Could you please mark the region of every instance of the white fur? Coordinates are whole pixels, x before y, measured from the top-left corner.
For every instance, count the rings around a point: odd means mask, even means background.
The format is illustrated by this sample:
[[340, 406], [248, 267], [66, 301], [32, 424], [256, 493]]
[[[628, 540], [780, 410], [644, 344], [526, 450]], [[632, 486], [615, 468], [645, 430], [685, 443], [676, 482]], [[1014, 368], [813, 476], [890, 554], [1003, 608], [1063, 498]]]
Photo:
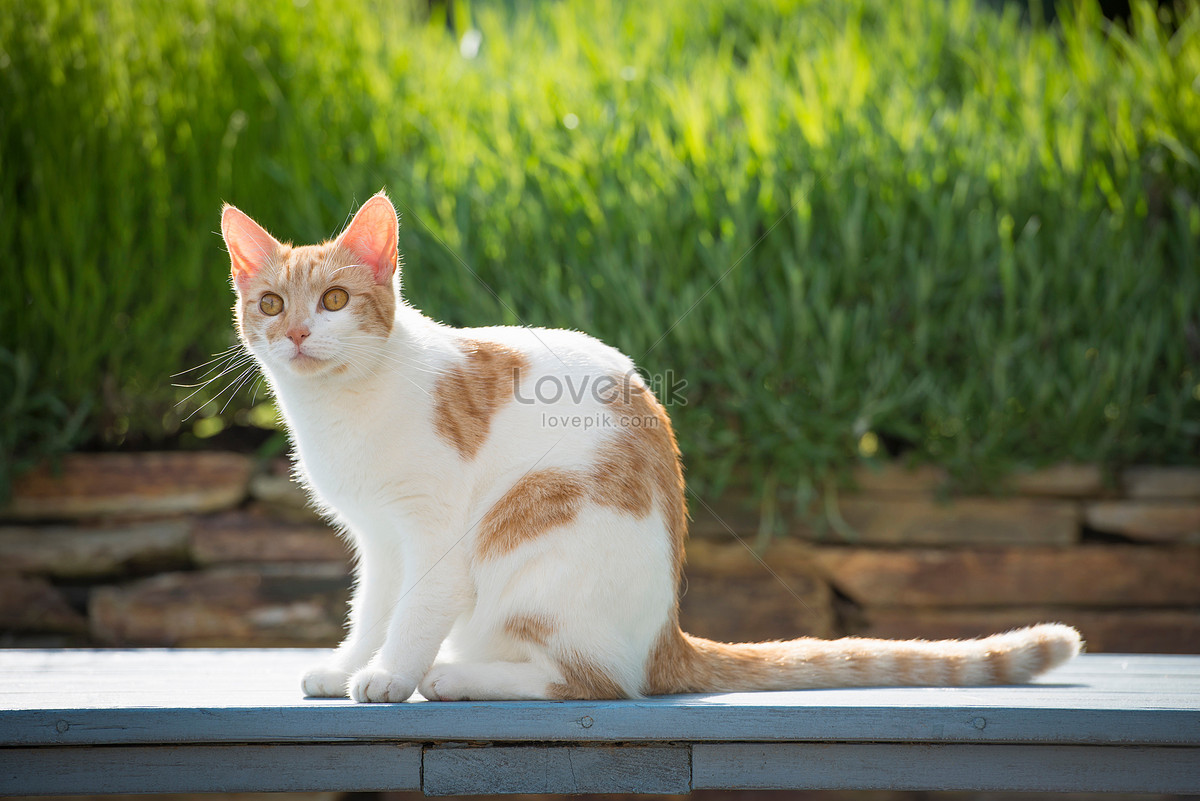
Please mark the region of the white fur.
[[[329, 661], [304, 677], [303, 690], [312, 695], [350, 695], [361, 702], [406, 700], [429, 673], [425, 689], [437, 697], [545, 697], [547, 685], [562, 678], [543, 650], [506, 635], [503, 625], [513, 617], [543, 616], [556, 621], [555, 647], [602, 663], [629, 694], [636, 695], [642, 686], [646, 654], [666, 621], [674, 596], [670, 548], [665, 523], [657, 513], [641, 519], [589, 504], [571, 524], [549, 532], [497, 559], [475, 559], [475, 542], [485, 513], [516, 481], [532, 470], [556, 467], [587, 471], [602, 440], [617, 431], [597, 424], [612, 417], [591, 392], [598, 378], [632, 372], [628, 357], [578, 332], [499, 327], [464, 331], [441, 326], [401, 303], [390, 337], [363, 345], [361, 333], [352, 352], [338, 348], [346, 315], [312, 315], [302, 352], [351, 366], [344, 374], [296, 372], [288, 365], [297, 348], [290, 340], [248, 342], [263, 367], [294, 442], [298, 476], [321, 509], [343, 527], [357, 554], [357, 575], [348, 636]], [[438, 378], [465, 358], [457, 343], [467, 338], [505, 344], [522, 352], [530, 363], [518, 391], [525, 402], [506, 402], [492, 419], [490, 437], [469, 461], [434, 430], [434, 400]], [[537, 397], [536, 380], [553, 375], [557, 384], [543, 384], [541, 399], [563, 396], [548, 404]]]
[[[294, 443], [297, 475], [321, 510], [342, 527], [357, 556], [348, 635], [327, 661], [302, 678], [306, 694], [370, 701], [406, 701], [418, 687], [430, 699], [548, 698], [566, 664], [594, 666], [626, 696], [637, 696], [647, 685], [647, 661], [658, 636], [671, 631], [676, 557], [661, 509], [638, 518], [616, 508], [585, 503], [570, 523], [539, 533], [501, 555], [479, 556], [477, 542], [485, 515], [519, 480], [533, 471], [557, 468], [588, 474], [605, 442], [621, 430], [596, 390], [611, 389], [614, 375], [640, 383], [627, 356], [579, 332], [505, 327], [460, 330], [436, 324], [399, 300], [389, 334], [368, 334], [353, 309], [327, 312], [319, 301], [327, 285], [302, 275], [269, 290], [280, 294], [289, 312], [273, 326], [262, 316], [243, 327], [247, 346], [264, 369]], [[1043, 626], [969, 643], [799, 640], [767, 646], [708, 646], [684, 659], [699, 679], [685, 685], [696, 689], [753, 689], [891, 683], [888, 667], [901, 658], [918, 663], [909, 679], [938, 684], [950, 678], [953, 661], [958, 682], [974, 683], [994, 676], [988, 660], [1007, 660], [1009, 677], [1018, 681], [1072, 657], [1079, 649], [1079, 634], [1065, 626]], [[499, 404], [480, 449], [466, 457], [437, 430], [436, 413], [440, 379], [466, 362], [465, 341], [497, 343], [522, 354], [526, 364], [512, 398]], [[339, 269], [372, 269], [372, 282], [390, 277], [397, 298], [394, 209], [379, 195], [364, 206], [341, 238], [364, 263]], [[222, 220], [239, 294], [264, 291], [253, 274], [285, 251], [265, 231], [230, 206]], [[546, 631], [522, 640], [505, 628], [516, 620], [548, 621]], [[253, 293], [239, 302], [238, 315], [257, 314]], [[813, 671], [821, 653], [836, 669]], [[326, 281], [332, 264], [317, 265]]]

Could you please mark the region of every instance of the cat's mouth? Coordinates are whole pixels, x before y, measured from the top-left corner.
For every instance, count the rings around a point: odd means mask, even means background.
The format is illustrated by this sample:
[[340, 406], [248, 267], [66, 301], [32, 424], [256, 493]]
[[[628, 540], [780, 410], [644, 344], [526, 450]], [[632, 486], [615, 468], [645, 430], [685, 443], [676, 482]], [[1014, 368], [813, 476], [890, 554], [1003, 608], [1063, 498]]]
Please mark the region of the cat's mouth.
[[301, 351], [298, 351], [292, 355], [288, 361], [288, 367], [298, 374], [309, 374], [320, 371], [328, 365], [328, 360], [315, 357]]

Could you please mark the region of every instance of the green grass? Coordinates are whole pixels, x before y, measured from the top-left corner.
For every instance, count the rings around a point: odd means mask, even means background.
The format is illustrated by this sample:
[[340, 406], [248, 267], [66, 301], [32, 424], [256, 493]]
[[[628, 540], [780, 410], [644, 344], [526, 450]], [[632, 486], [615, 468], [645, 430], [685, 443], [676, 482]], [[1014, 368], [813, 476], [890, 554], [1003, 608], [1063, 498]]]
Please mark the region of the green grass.
[[1129, 29], [1110, 26], [1086, 4], [1044, 27], [969, 1], [546, 3], [520, 12], [478, 3], [458, 15], [483, 33], [478, 57], [464, 59], [454, 36], [396, 4], [102, 0], [84, 4], [38, 0], [14, 4], [0, 18], [0, 267], [0, 444], [9, 454], [0, 475], [68, 447], [145, 447], [169, 438], [182, 443], [250, 418], [248, 389], [221, 414], [224, 396], [196, 411], [169, 376], [230, 345], [228, 265], [217, 230], [220, 203], [235, 202], [279, 236], [306, 243], [336, 233], [356, 204], [385, 186], [402, 209], [406, 296], [432, 316], [460, 325], [508, 323], [580, 328], [624, 349], [651, 374], [671, 374], [689, 383], [672, 409], [693, 485], [710, 492], [735, 479], [806, 496], [887, 448], [948, 467], [967, 486], [981, 486], [1018, 465], [1072, 459], [1106, 464], [1200, 461], [1200, 10], [1180, 7], [1171, 35], [1150, 6], [1137, 6]]

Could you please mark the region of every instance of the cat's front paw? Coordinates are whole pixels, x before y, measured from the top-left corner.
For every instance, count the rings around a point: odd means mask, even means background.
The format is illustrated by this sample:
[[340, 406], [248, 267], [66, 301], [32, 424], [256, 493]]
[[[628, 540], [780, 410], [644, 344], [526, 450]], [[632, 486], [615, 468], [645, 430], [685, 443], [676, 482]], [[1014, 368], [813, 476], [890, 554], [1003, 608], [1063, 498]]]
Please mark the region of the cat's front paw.
[[350, 697], [359, 702], [404, 702], [416, 691], [416, 682], [378, 668], [369, 666], [355, 674], [350, 681]]
[[322, 666], [307, 672], [302, 679], [302, 689], [307, 697], [343, 698], [347, 697], [350, 674], [346, 671], [336, 667]]

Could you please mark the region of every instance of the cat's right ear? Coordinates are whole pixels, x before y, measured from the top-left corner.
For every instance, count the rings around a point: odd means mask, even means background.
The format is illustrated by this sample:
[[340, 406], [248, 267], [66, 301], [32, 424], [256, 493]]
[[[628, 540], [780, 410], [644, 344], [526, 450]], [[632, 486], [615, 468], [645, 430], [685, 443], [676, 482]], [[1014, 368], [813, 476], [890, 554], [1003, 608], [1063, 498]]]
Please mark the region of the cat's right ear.
[[231, 257], [231, 268], [234, 281], [240, 286], [245, 284], [266, 264], [275, 257], [280, 243], [248, 216], [232, 205], [226, 204], [223, 209], [221, 226], [223, 237]]
[[364, 265], [370, 268], [377, 284], [383, 284], [390, 281], [398, 266], [398, 218], [394, 207], [384, 192], [380, 192], [364, 203], [346, 229], [339, 235], [337, 242], [346, 248]]

